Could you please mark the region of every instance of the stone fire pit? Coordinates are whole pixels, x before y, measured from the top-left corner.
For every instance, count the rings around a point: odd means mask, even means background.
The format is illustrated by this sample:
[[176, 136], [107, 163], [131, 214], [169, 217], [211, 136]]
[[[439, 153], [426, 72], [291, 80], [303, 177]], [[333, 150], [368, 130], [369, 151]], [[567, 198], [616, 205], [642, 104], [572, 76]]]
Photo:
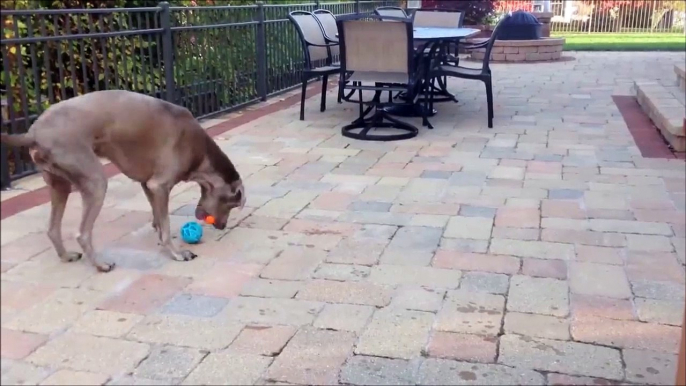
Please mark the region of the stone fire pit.
[[[523, 11], [518, 11], [513, 13], [511, 18], [500, 29], [500, 34], [494, 45], [491, 55], [491, 62], [529, 62], [552, 61], [561, 60], [563, 48], [565, 42], [565, 38], [549, 38], [549, 21], [553, 14], [542, 13], [534, 14]], [[472, 60], [483, 60], [485, 55], [485, 49], [476, 49], [469, 54]], [[475, 44], [485, 39], [473, 39]]]
[[[552, 61], [560, 60], [565, 40], [564, 38], [543, 38], [532, 40], [496, 40], [491, 53], [491, 62], [529, 62]], [[470, 58], [476, 60], [483, 60], [485, 55], [485, 49], [478, 49], [471, 52]], [[475, 43], [480, 40], [476, 38]]]

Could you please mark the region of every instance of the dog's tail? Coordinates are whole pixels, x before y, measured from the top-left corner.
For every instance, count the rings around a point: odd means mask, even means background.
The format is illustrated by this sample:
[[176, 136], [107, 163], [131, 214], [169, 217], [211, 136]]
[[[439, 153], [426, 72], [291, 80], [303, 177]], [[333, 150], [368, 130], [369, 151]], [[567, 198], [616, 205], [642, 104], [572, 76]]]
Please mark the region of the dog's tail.
[[0, 142], [5, 143], [11, 146], [18, 147], [24, 147], [33, 145], [35, 142], [33, 137], [27, 134], [21, 134], [13, 135], [4, 133], [0, 133]]

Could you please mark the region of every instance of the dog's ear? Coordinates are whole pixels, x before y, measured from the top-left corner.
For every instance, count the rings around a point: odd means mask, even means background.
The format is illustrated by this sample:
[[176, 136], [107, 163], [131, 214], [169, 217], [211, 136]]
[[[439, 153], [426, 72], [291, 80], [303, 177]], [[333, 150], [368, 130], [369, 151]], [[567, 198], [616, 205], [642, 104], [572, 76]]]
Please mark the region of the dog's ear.
[[237, 180], [231, 184], [232, 190], [233, 195], [234, 193], [234, 197], [238, 197], [239, 204], [238, 208], [243, 209], [245, 205], [246, 201], [245, 191], [243, 185], [242, 180]]
[[206, 181], [200, 180], [202, 181], [198, 181], [198, 185], [200, 186], [201, 190], [201, 194], [204, 195], [208, 193], [209, 192], [212, 185]]
[[237, 194], [240, 194], [240, 203], [239, 208], [242, 210], [245, 206], [246, 202], [246, 198], [244, 188], [242, 184], [241, 182], [241, 184], [237, 190]]

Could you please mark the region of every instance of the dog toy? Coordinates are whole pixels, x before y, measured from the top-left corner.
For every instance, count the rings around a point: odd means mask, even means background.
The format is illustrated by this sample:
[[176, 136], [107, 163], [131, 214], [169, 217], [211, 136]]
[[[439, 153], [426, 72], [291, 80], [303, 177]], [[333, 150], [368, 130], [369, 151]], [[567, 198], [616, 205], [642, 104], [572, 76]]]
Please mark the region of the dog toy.
[[209, 215], [205, 218], [205, 222], [210, 225], [213, 225], [215, 222], [215, 218], [213, 216]]
[[202, 226], [198, 223], [194, 221], [191, 221], [186, 223], [181, 227], [180, 231], [183, 241], [189, 244], [195, 244], [199, 242], [202, 237], [203, 233]]

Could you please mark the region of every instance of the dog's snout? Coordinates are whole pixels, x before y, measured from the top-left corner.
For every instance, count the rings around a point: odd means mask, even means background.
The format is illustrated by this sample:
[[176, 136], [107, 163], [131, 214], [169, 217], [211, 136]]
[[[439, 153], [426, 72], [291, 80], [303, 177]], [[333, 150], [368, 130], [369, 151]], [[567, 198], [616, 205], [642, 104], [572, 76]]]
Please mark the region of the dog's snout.
[[216, 229], [220, 230], [224, 230], [226, 228], [227, 224], [226, 222], [216, 222], [213, 224]]
[[207, 213], [204, 209], [199, 206], [197, 206], [195, 210], [195, 215], [196, 219], [201, 220], [205, 220], [206, 216], [207, 218]]

